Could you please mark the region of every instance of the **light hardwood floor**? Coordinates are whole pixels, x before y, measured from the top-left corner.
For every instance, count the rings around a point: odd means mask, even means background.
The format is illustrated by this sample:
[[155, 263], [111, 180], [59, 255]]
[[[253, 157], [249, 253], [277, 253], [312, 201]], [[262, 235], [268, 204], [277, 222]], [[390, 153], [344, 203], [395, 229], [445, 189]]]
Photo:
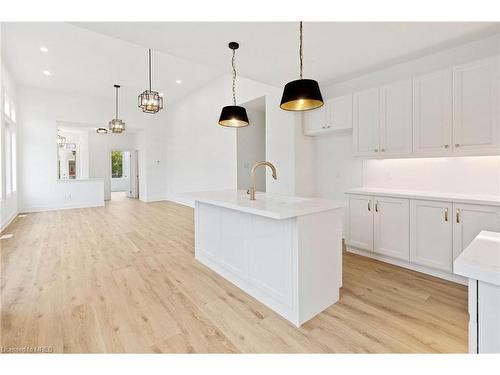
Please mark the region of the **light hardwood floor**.
[[1, 296], [0, 347], [49, 346], [56, 352], [221, 352], [287, 352], [291, 353], [356, 352], [467, 352], [467, 291], [466, 287], [344, 252], [344, 284], [339, 302], [311, 320], [298, 329], [237, 288], [194, 260], [193, 209], [169, 202], [145, 203], [123, 198], [107, 203], [105, 208], [78, 209], [30, 214], [24, 218], [18, 218], [3, 232], [14, 233], [14, 238], [1, 241]]

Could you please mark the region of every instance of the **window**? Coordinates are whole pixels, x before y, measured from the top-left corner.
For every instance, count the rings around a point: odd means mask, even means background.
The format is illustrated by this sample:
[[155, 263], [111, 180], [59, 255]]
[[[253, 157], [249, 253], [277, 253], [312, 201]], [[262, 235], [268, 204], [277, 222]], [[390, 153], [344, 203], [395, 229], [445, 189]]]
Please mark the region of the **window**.
[[4, 198], [4, 194], [7, 196], [17, 191], [17, 172], [16, 129], [15, 125], [16, 113], [14, 104], [4, 91], [3, 98], [3, 103], [4, 113], [0, 113], [0, 117], [3, 118], [4, 130], [3, 139], [1, 139], [0, 157], [5, 164], [5, 177], [4, 181], [0, 181], [2, 198]]
[[112, 151], [111, 154], [112, 174], [112, 178], [122, 178], [123, 174], [123, 152], [119, 151]]
[[13, 138], [11, 134], [12, 132], [12, 125], [7, 122], [5, 124], [4, 148], [5, 166], [5, 187], [6, 195], [9, 196], [13, 192], [12, 179], [12, 140]]

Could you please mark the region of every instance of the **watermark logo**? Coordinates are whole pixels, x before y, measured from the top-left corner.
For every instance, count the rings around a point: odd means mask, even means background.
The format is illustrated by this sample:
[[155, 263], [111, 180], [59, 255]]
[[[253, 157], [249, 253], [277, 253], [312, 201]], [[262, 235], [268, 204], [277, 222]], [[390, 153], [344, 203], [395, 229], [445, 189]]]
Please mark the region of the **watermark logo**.
[[53, 353], [53, 346], [34, 346], [12, 347], [8, 347], [0, 346], [0, 353], [33, 353], [31, 354], [38, 353]]

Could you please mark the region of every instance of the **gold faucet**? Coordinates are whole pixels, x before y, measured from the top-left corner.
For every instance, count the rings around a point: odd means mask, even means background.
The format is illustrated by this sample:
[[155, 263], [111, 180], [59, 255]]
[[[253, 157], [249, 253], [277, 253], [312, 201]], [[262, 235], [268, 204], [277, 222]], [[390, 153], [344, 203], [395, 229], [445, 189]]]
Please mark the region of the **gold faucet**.
[[255, 200], [256, 198], [256, 190], [255, 173], [256, 169], [260, 166], [266, 166], [266, 165], [270, 167], [272, 171], [272, 175], [273, 179], [277, 180], [277, 174], [275, 166], [271, 163], [267, 161], [261, 161], [259, 162], [258, 162], [252, 167], [251, 172], [251, 183], [252, 183], [251, 187], [247, 190], [247, 194], [251, 195], [250, 196], [250, 200]]

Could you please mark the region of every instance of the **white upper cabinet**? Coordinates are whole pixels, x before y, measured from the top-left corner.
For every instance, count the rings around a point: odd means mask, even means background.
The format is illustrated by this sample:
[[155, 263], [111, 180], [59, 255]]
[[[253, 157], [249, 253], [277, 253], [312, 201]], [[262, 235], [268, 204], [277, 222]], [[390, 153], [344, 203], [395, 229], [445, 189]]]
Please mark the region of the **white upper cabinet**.
[[352, 94], [334, 98], [326, 102], [327, 128], [334, 130], [345, 130], [352, 129]]
[[378, 155], [379, 151], [379, 88], [371, 89], [354, 93], [353, 98], [353, 150], [356, 155], [365, 156], [371, 156]]
[[304, 113], [304, 134], [312, 136], [323, 134], [328, 132], [348, 130], [352, 128], [352, 94], [338, 97], [326, 101], [322, 107], [318, 109], [310, 111]]
[[392, 154], [406, 154], [411, 153], [412, 149], [412, 83], [410, 79], [384, 85], [380, 89], [380, 111], [379, 150], [380, 156]]
[[452, 132], [452, 75], [451, 68], [413, 78], [413, 151], [418, 154], [423, 155], [434, 154], [432, 155], [448, 154], [452, 152], [453, 145]]
[[499, 57], [494, 57], [458, 66], [453, 69], [453, 134], [455, 151], [485, 151], [498, 149], [499, 144], [499, 110], [500, 106], [499, 97]]

